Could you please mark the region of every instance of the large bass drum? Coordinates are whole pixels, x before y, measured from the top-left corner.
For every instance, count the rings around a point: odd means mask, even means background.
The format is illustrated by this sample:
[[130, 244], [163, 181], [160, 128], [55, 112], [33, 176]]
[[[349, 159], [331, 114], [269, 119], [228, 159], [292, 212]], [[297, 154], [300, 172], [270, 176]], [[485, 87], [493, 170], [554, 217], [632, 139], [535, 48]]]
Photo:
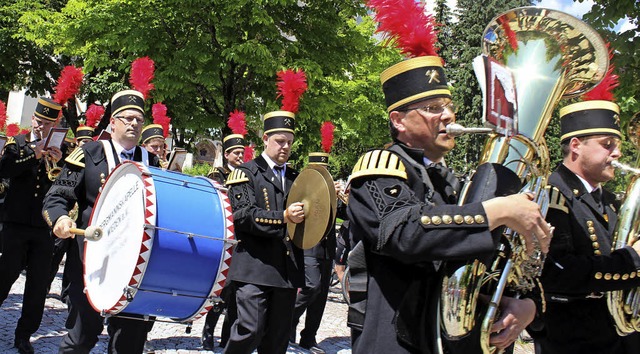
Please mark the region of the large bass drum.
[[97, 199], [91, 216], [90, 225], [101, 227], [104, 236], [98, 241], [85, 241], [84, 264], [84, 277], [87, 297], [94, 309], [106, 316], [122, 313], [162, 317], [181, 322], [191, 322], [206, 313], [219, 299], [231, 261], [232, 244], [234, 239], [231, 208], [226, 195], [217, 183], [204, 177], [195, 177], [145, 166], [136, 162], [128, 161], [114, 168]]

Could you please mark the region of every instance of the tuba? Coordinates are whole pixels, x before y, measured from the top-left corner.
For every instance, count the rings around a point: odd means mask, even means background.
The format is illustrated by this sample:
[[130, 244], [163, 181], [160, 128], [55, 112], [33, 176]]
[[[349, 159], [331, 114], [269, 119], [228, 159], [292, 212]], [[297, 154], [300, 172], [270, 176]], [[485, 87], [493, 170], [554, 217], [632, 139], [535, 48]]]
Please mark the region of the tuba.
[[[493, 197], [522, 192], [532, 192], [544, 216], [548, 207], [547, 178], [550, 172], [550, 159], [543, 135], [549, 124], [553, 110], [560, 99], [576, 97], [587, 91], [601, 81], [608, 67], [608, 55], [604, 42], [594, 30], [573, 16], [558, 11], [532, 7], [523, 7], [510, 10], [493, 19], [483, 33], [483, 53], [514, 73], [518, 121], [517, 134], [511, 137], [492, 133], [487, 137], [477, 170], [464, 187], [459, 199], [461, 204], [486, 200]], [[445, 341], [454, 346], [462, 339], [479, 341], [483, 353], [493, 353], [497, 349], [489, 345], [490, 329], [496, 317], [503, 292], [508, 289], [520, 294], [530, 291], [538, 284], [537, 278], [541, 272], [544, 258], [539, 249], [531, 256], [527, 255], [523, 238], [509, 228], [501, 228], [499, 245], [492, 259], [471, 261], [464, 263], [449, 261], [444, 265], [444, 275], [440, 297], [440, 334]], [[479, 296], [481, 292], [489, 297], [488, 305], [479, 305]], [[486, 191], [486, 185], [496, 186], [495, 191]], [[473, 331], [479, 322], [480, 330]]]
[[[612, 245], [612, 250], [622, 248], [633, 243], [640, 232], [640, 170], [623, 164], [617, 161], [612, 161], [613, 166], [622, 170], [633, 174], [631, 182], [626, 191], [625, 200], [619, 211], [618, 218], [618, 222], [614, 230]], [[613, 318], [616, 329], [619, 335], [625, 336], [634, 332], [640, 332], [640, 287], [630, 289], [607, 292], [607, 304], [610, 312]], [[636, 147], [640, 148], [640, 114], [636, 114], [631, 120], [628, 127], [628, 135], [629, 139]]]

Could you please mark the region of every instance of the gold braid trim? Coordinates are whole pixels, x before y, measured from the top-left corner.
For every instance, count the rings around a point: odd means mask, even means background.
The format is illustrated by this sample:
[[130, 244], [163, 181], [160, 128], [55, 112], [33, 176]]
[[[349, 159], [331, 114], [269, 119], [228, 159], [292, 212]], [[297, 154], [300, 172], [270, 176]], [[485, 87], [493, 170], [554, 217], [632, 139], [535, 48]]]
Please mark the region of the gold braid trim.
[[243, 171], [239, 169], [235, 169], [235, 170], [231, 172], [231, 173], [226, 181], [226, 185], [238, 184], [240, 183], [249, 182], [249, 179]]
[[360, 158], [354, 167], [351, 176], [351, 180], [366, 176], [374, 176], [372, 175], [398, 177], [405, 180], [409, 177], [407, 177], [406, 169], [404, 165], [397, 155], [385, 150], [372, 150], [360, 157]]
[[81, 147], [76, 147], [74, 151], [70, 153], [64, 161], [68, 163], [83, 168], [85, 167], [84, 160], [84, 152]]

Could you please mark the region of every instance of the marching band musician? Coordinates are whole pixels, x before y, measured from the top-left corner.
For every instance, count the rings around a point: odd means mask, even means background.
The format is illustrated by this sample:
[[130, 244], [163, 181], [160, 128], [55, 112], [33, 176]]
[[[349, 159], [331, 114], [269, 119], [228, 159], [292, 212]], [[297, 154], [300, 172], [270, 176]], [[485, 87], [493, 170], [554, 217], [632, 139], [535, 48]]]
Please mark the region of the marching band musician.
[[[230, 294], [231, 284], [226, 282], [221, 294], [222, 302], [216, 304], [208, 313], [206, 317], [201, 339], [204, 350], [214, 350], [214, 331], [218, 320], [223, 310], [227, 307], [227, 312], [224, 321], [221, 335], [220, 346], [224, 347], [228, 340], [230, 332], [230, 327], [234, 320], [235, 307], [231, 303], [234, 299], [233, 294]], [[230, 173], [243, 163], [243, 158], [245, 150], [245, 141], [243, 135], [239, 134], [230, 134], [223, 139], [224, 159], [227, 163], [221, 167], [213, 167], [209, 173], [208, 178], [212, 179], [224, 186]]]
[[[42, 213], [46, 221], [53, 229], [54, 234], [61, 238], [74, 237], [69, 230], [77, 225], [82, 228], [86, 228], [97, 196], [109, 173], [119, 163], [125, 160], [138, 161], [150, 166], [159, 166], [158, 157], [137, 146], [144, 121], [144, 98], [140, 92], [133, 90], [125, 90], [115, 94], [111, 100], [111, 139], [87, 143], [77, 149], [65, 159], [65, 164], [59, 178], [46, 196]], [[84, 237], [79, 236], [71, 243], [66, 264], [70, 281], [69, 290], [69, 315], [67, 319], [68, 333], [64, 336], [59, 349], [59, 353], [89, 353], [98, 341], [98, 335], [103, 331], [103, 318], [91, 307], [84, 292], [82, 253], [84, 248]], [[147, 332], [152, 322], [110, 316], [108, 323], [109, 345], [109, 353], [142, 353]], [[68, 213], [77, 201], [79, 209], [76, 223], [69, 217]]]
[[287, 194], [298, 172], [285, 164], [289, 158], [294, 138], [294, 113], [287, 111], [274, 111], [264, 115], [263, 153], [254, 159], [239, 166], [232, 172], [226, 182], [233, 213], [236, 237], [239, 241], [234, 250], [228, 278], [232, 283], [236, 297], [237, 317], [232, 326], [230, 336], [223, 353], [250, 353], [257, 348], [259, 353], [286, 353], [293, 310], [297, 289], [304, 285], [303, 250], [295, 246], [287, 234], [286, 223], [301, 223], [304, 219], [303, 205], [299, 202], [292, 203], [289, 207], [285, 206]]
[[159, 158], [160, 164], [163, 168], [168, 168], [168, 162], [166, 158], [166, 147], [164, 135], [164, 131], [162, 125], [158, 124], [151, 124], [143, 128], [141, 135], [141, 146], [145, 148], [149, 152], [155, 154]]
[[[459, 180], [443, 165], [445, 155], [455, 146], [454, 138], [446, 134], [446, 126], [455, 122], [455, 110], [441, 59], [430, 44], [435, 44], [435, 35], [423, 28], [433, 24], [433, 17], [425, 17], [424, 7], [412, 1], [399, 2], [371, 1], [376, 7], [376, 21], [397, 36], [408, 33], [406, 28], [393, 30], [386, 10], [393, 6], [397, 17], [399, 5], [407, 13], [398, 24], [425, 22], [418, 33], [402, 42], [412, 44], [413, 50], [402, 47], [414, 57], [389, 67], [380, 75], [387, 108], [393, 145], [383, 150], [373, 150], [362, 156], [352, 171], [348, 210], [351, 234], [362, 239], [368, 277], [364, 326], [353, 347], [353, 353], [432, 353], [438, 350], [439, 314], [438, 301], [442, 286], [441, 261], [484, 259], [494, 254], [500, 235], [490, 233], [503, 224], [525, 236], [528, 250], [537, 237], [543, 252], [547, 251], [550, 238], [550, 229], [531, 195], [519, 194], [490, 199], [483, 202], [457, 205]], [[505, 348], [513, 343], [521, 331], [535, 318], [536, 306], [533, 300], [502, 297], [500, 304], [501, 315], [492, 326], [491, 344], [499, 348]]]
[[31, 133], [9, 137], [0, 161], [0, 177], [9, 179], [11, 187], [7, 191], [3, 211], [3, 252], [0, 258], [0, 304], [6, 299], [12, 286], [25, 266], [27, 270], [25, 291], [23, 300], [22, 315], [16, 327], [14, 345], [20, 353], [34, 353], [29, 337], [39, 328], [42, 318], [47, 290], [54, 244], [51, 232], [41, 215], [43, 200], [52, 183], [48, 176], [44, 159], [49, 158], [55, 163], [62, 158], [62, 151], [57, 147], [51, 146], [44, 150], [45, 141], [51, 129], [55, 126], [62, 108], [60, 104], [48, 98], [39, 98], [34, 112], [31, 118]]
[[529, 331], [535, 340], [537, 353], [611, 353], [628, 354], [640, 352], [640, 336], [637, 332], [626, 337], [619, 337], [607, 307], [606, 291], [636, 288], [640, 283], [640, 242], [612, 251], [612, 236], [616, 223], [619, 204], [614, 194], [603, 188], [602, 184], [614, 178], [614, 168], [610, 163], [621, 157], [621, 134], [619, 126], [619, 107], [613, 102], [601, 100], [592, 100], [572, 104], [561, 109], [561, 146], [564, 160], [550, 176], [549, 183], [552, 187], [547, 221], [556, 227], [541, 279], [548, 307], [542, 317], [544, 326], [542, 331]]
[[224, 159], [225, 163], [224, 166], [218, 167], [212, 167], [207, 177], [215, 180], [222, 185], [224, 185], [230, 173], [237, 167], [242, 164], [245, 150], [244, 143], [244, 137], [240, 134], [230, 134], [223, 139]]
[[[296, 339], [296, 328], [302, 315], [306, 310], [306, 316], [303, 330], [300, 333], [300, 346], [316, 354], [322, 354], [326, 352], [317, 344], [316, 335], [321, 323], [328, 295], [331, 279], [331, 273], [337, 245], [334, 219], [330, 221], [332, 225], [328, 234], [314, 247], [304, 250], [304, 261], [305, 283], [298, 293], [295, 304], [290, 337], [290, 342], [295, 343]], [[328, 168], [329, 158], [329, 153], [323, 152], [310, 153], [308, 163]], [[346, 205], [338, 199], [337, 217], [346, 218]], [[340, 191], [340, 184], [335, 182], [336, 192]]]

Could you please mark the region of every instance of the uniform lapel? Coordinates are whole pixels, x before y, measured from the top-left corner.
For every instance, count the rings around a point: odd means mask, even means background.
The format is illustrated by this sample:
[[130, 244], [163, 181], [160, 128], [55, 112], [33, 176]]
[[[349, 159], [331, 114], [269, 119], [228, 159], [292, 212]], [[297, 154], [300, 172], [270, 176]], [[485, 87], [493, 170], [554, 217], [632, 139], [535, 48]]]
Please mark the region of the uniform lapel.
[[276, 176], [272, 169], [271, 169], [266, 161], [261, 154], [255, 159], [256, 163], [263, 172], [263, 174], [268, 181], [276, 187], [278, 191], [284, 193], [281, 182]]

